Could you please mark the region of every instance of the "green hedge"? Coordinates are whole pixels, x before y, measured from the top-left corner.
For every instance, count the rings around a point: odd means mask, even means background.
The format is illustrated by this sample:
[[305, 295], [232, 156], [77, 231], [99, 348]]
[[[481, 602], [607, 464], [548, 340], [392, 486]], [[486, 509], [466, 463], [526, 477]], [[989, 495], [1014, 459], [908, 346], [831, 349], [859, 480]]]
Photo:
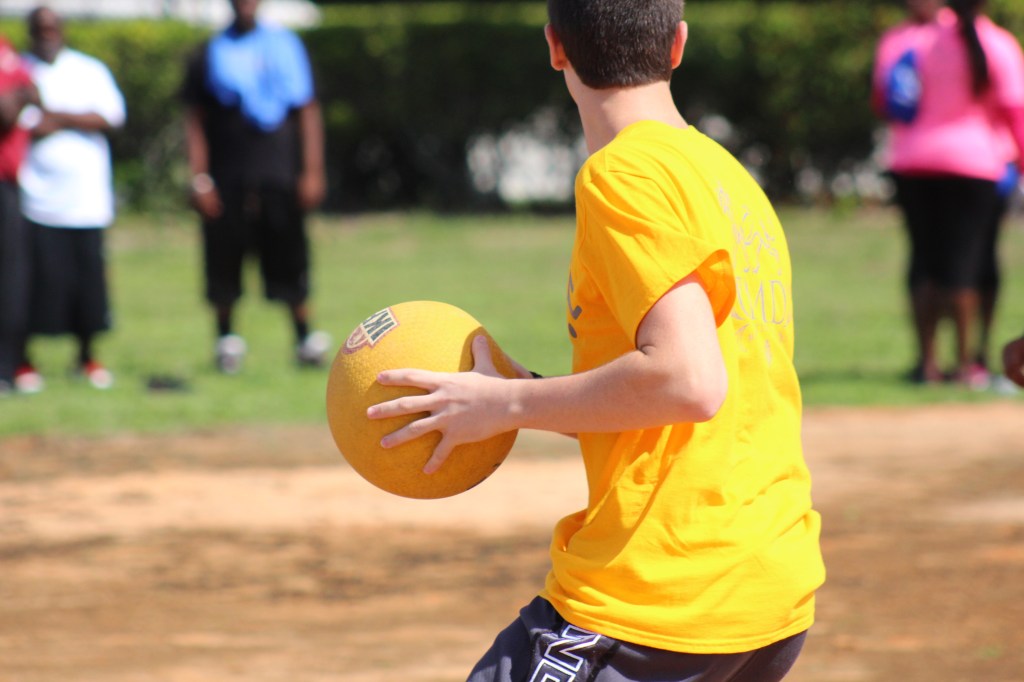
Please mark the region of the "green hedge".
[[326, 24], [303, 35], [314, 58], [327, 122], [335, 195], [344, 206], [414, 204], [453, 210], [481, 203], [469, 188], [465, 164], [466, 142], [478, 133], [502, 129], [547, 104], [564, 109], [569, 104], [561, 78], [549, 69], [542, 29], [545, 18], [544, 5], [431, 5], [425, 6], [357, 7], [326, 13]]
[[[502, 132], [543, 108], [555, 112], [564, 140], [578, 135], [578, 121], [560, 75], [550, 69], [542, 33], [544, 2], [401, 3], [325, 5], [323, 25], [302, 33], [314, 61], [327, 127], [330, 192], [329, 208], [352, 210], [417, 205], [449, 210], [498, 206], [496, 197], [476, 194], [467, 176], [465, 157], [468, 142], [478, 134]], [[828, 176], [868, 157], [876, 124], [867, 106], [869, 74], [877, 35], [901, 18], [900, 4], [851, 1], [819, 3], [718, 0], [689, 3], [690, 38], [682, 66], [673, 80], [673, 89], [686, 117], [695, 122], [717, 113], [733, 125], [729, 146], [750, 161], [762, 160], [761, 175], [775, 197], [791, 196], [795, 173], [810, 164]], [[171, 22], [73, 22], [68, 24], [68, 43], [109, 63], [127, 98], [129, 111], [128, 126], [113, 138], [119, 193], [130, 206], [146, 209], [180, 207], [185, 176], [177, 95], [186, 54], [204, 38], [207, 31]], [[992, 17], [1024, 37], [1024, 4], [1016, 0], [990, 0]], [[24, 47], [23, 24], [0, 21], [0, 31]]]

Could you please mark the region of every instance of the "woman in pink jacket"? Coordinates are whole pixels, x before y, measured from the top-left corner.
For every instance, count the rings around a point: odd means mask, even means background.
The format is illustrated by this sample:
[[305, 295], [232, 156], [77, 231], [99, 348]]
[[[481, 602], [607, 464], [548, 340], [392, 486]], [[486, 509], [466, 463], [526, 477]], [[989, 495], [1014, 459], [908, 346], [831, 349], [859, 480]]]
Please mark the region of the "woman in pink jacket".
[[[980, 13], [985, 0], [949, 0], [950, 12], [939, 11], [933, 21], [922, 24], [896, 60], [913, 51], [912, 65], [919, 90], [911, 115], [892, 121], [887, 163], [896, 181], [898, 203], [903, 211], [910, 237], [912, 255], [908, 277], [919, 357], [912, 378], [925, 383], [943, 379], [936, 355], [936, 334], [939, 322], [947, 310], [953, 319], [956, 336], [956, 380], [977, 389], [988, 385], [988, 371], [976, 361], [979, 350], [970, 338], [979, 310], [979, 293], [989, 226], [998, 206], [997, 182], [1005, 173], [1006, 153], [997, 128], [1008, 129], [1019, 151], [1024, 150], [1024, 55], [1014, 37]], [[895, 63], [880, 47], [875, 82], [875, 102], [885, 99], [880, 90]]]

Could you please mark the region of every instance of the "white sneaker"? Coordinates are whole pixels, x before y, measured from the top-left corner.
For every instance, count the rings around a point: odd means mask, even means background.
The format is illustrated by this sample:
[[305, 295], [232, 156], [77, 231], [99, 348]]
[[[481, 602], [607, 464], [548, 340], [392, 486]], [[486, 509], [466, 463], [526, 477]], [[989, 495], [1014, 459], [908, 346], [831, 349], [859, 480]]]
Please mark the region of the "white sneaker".
[[1003, 374], [995, 374], [993, 377], [991, 387], [994, 392], [999, 395], [1010, 396], [1018, 394], [1021, 390], [1014, 382]]
[[220, 337], [217, 341], [215, 348], [215, 365], [220, 372], [226, 374], [236, 374], [241, 370], [247, 349], [246, 341], [240, 336], [232, 334]]
[[296, 360], [299, 365], [305, 367], [322, 367], [325, 363], [326, 356], [333, 344], [332, 337], [327, 332], [321, 331], [314, 331], [306, 336], [304, 340], [296, 347]]

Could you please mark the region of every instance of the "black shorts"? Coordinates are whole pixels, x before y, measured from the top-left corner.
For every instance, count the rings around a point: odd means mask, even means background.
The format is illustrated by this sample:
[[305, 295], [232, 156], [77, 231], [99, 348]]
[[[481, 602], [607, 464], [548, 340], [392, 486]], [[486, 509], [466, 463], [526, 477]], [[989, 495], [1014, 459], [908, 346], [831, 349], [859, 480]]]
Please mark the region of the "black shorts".
[[754, 651], [734, 654], [692, 654], [675, 652], [632, 644], [569, 625], [545, 599], [538, 597], [520, 612], [519, 618], [499, 634], [491, 648], [478, 663], [466, 682], [524, 682], [528, 681], [569, 682], [777, 682], [785, 677], [802, 649], [805, 633], [798, 634]]
[[999, 200], [995, 182], [956, 176], [917, 176], [894, 174], [898, 202], [904, 214], [910, 242], [909, 285], [913, 288], [926, 281], [947, 289], [979, 288], [985, 273], [987, 255], [993, 244], [992, 226], [996, 218]]
[[29, 330], [32, 334], [53, 335], [71, 334], [89, 335], [108, 330], [111, 326], [104, 248], [104, 228], [59, 228], [30, 223], [33, 257], [32, 291]]
[[296, 304], [304, 302], [309, 296], [309, 254], [304, 215], [294, 189], [266, 188], [258, 190], [228, 187], [220, 188], [223, 213], [217, 220], [203, 222], [203, 250], [207, 300], [216, 305], [229, 305], [241, 298], [243, 265], [247, 255], [255, 254], [258, 259], [266, 299]]

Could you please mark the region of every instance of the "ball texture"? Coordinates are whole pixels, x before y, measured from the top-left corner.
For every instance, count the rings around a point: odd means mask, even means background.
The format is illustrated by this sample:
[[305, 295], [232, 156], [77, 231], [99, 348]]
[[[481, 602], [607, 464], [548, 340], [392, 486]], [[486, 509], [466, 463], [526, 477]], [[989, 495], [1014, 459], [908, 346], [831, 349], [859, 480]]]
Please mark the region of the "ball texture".
[[379, 445], [383, 437], [427, 413], [376, 420], [367, 419], [367, 407], [406, 395], [424, 394], [423, 390], [411, 387], [384, 386], [376, 382], [377, 373], [387, 369], [414, 368], [443, 372], [471, 371], [473, 367], [471, 341], [480, 334], [487, 337], [496, 369], [510, 379], [516, 374], [510, 361], [478, 321], [458, 307], [436, 301], [410, 301], [391, 306], [373, 314], [356, 327], [336, 354], [330, 369], [326, 395], [327, 416], [333, 438], [343, 456], [358, 473], [375, 486], [399, 496], [422, 499], [443, 498], [461, 493], [480, 483], [498, 468], [512, 447], [518, 431], [499, 434], [485, 441], [457, 446], [439, 470], [432, 474], [424, 474], [422, 470], [441, 438], [441, 433], [434, 431], [396, 447], [385, 449]]

